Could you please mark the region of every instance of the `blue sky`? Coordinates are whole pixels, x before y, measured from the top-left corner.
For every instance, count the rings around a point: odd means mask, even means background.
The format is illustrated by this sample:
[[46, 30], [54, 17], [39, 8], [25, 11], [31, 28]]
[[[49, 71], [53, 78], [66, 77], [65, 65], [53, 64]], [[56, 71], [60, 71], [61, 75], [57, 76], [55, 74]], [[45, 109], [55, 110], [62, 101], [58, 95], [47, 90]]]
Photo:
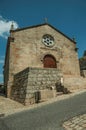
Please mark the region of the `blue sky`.
[[52, 25], [71, 38], [75, 37], [77, 42], [77, 47], [79, 48], [78, 53], [78, 54], [80, 58], [83, 54], [84, 50], [86, 50], [86, 0], [0, 0], [0, 82], [3, 82], [3, 69], [5, 54], [6, 49], [7, 37], [9, 34], [9, 32], [10, 26], [13, 20], [15, 27], [16, 28], [20, 28], [35, 25], [40, 24], [45, 22], [44, 20], [45, 16], [48, 20], [48, 23]]

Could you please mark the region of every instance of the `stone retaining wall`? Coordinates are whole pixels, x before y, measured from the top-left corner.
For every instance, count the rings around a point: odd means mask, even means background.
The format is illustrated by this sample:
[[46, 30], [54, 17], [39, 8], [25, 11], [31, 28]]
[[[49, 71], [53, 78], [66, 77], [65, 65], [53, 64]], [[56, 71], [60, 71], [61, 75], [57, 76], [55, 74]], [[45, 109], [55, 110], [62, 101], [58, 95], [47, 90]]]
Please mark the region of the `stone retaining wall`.
[[25, 102], [26, 94], [26, 90], [28, 82], [28, 76], [29, 68], [25, 69], [24, 71], [22, 71], [14, 76], [14, 83], [13, 84], [15, 85], [12, 86], [11, 97], [12, 99], [17, 101], [23, 103]]
[[[54, 90], [56, 86], [55, 85], [58, 81], [59, 83], [62, 75], [62, 74], [59, 70], [52, 68], [48, 69], [50, 68], [43, 68], [45, 69], [39, 68], [28, 68], [24, 70], [19, 73], [17, 73], [14, 77], [14, 85], [12, 87], [12, 93], [11, 91], [12, 99], [13, 99], [26, 105], [35, 103], [37, 100], [41, 100], [54, 97], [54, 93], [56, 93], [52, 90]], [[46, 97], [45, 95], [44, 93], [46, 93]]]
[[83, 90], [81, 89], [86, 89], [86, 78], [80, 77], [64, 77], [64, 87], [68, 88], [71, 92], [74, 91], [79, 90], [77, 89]]

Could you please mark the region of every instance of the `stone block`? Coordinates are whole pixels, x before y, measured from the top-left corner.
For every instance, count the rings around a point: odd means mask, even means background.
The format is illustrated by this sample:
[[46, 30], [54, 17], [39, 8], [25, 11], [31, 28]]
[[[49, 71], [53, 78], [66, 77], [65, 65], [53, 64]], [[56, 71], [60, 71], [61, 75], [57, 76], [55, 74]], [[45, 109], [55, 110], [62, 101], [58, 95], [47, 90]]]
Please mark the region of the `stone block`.
[[46, 90], [40, 90], [41, 100], [46, 100], [52, 98], [56, 96], [56, 91], [54, 90], [50, 90], [44, 89]]

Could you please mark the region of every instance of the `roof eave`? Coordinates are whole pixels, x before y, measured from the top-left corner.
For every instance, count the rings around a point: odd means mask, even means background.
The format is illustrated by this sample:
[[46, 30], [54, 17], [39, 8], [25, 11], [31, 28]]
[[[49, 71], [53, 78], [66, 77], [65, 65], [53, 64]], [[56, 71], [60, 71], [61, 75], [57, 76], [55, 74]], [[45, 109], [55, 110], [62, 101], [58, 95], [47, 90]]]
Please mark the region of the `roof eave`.
[[23, 28], [19, 28], [15, 30], [10, 30], [10, 32], [14, 32], [21, 31], [27, 29], [33, 28], [46, 25], [50, 26], [52, 28], [64, 36], [75, 44], [76, 44], [76, 40], [75, 42], [74, 40], [70, 38], [66, 35], [54, 27], [48, 23], [43, 23], [45, 24], [40, 24], [27, 27]]

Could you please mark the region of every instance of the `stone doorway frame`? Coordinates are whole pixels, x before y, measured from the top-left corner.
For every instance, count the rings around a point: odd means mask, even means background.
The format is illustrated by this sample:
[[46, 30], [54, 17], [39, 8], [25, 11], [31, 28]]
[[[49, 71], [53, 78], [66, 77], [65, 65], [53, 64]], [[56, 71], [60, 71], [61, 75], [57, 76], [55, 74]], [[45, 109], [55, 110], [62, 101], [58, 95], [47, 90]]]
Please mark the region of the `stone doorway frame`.
[[[57, 61], [56, 61], [56, 58], [52, 54], [46, 54], [42, 57], [43, 65], [44, 68], [57, 68]], [[49, 62], [46, 63], [47, 59], [49, 59]], [[47, 58], [46, 61], [45, 58]], [[44, 60], [45, 60], [45, 61]], [[44, 63], [45, 62], [45, 63]]]

